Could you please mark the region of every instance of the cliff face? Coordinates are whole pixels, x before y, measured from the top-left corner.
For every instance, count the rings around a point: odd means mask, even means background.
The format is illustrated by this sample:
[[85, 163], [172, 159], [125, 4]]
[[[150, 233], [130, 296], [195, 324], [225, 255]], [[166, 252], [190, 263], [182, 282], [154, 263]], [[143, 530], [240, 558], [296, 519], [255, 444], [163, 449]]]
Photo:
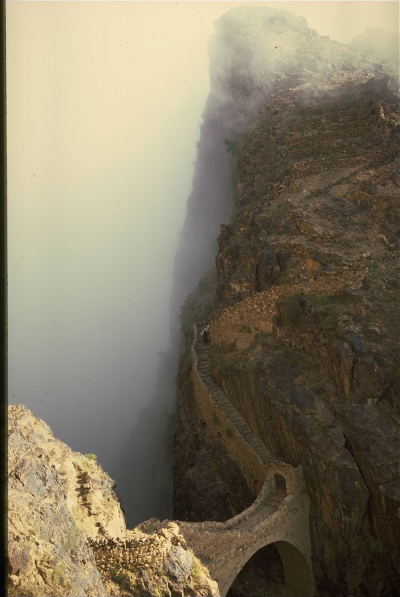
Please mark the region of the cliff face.
[[171, 298], [171, 338], [175, 339], [178, 332], [176, 322], [182, 303], [197, 284], [201, 276], [214, 265], [220, 223], [229, 220], [232, 209], [232, 178], [236, 165], [236, 141], [247, 129], [251, 121], [271, 94], [281, 89], [289, 88], [301, 82], [311, 85], [313, 78], [319, 76], [330, 77], [333, 84], [338, 74], [349, 83], [356, 74], [365, 75], [373, 69], [371, 61], [360, 56], [356, 51], [321, 36], [307, 26], [304, 18], [272, 9], [240, 7], [225, 14], [215, 23], [216, 33], [209, 41], [210, 69], [210, 93], [204, 111], [194, 175], [192, 192], [188, 200], [186, 217], [175, 261], [173, 290]]
[[[218, 151], [227, 153], [231, 161], [233, 205], [232, 223], [221, 226], [216, 255], [216, 277], [210, 272], [188, 299], [181, 315], [188, 348], [192, 341], [191, 322], [201, 319], [210, 324], [213, 379], [271, 453], [288, 464], [302, 466], [311, 503], [310, 528], [317, 595], [393, 595], [399, 591], [396, 572], [399, 544], [397, 520], [399, 506], [398, 453], [399, 338], [398, 317], [398, 241], [399, 237], [398, 192], [399, 107], [398, 83], [348, 49], [315, 35], [302, 20], [288, 20], [270, 11], [237, 10], [220, 19], [214, 47], [224, 46], [224, 57], [215, 70], [213, 98], [219, 95], [239, 109], [238, 88], [251, 107], [236, 131]], [[183, 352], [178, 380], [178, 423], [174, 442], [175, 516], [192, 520], [225, 520], [250, 505], [255, 496], [224, 445], [213, 440], [196, 409], [190, 373], [190, 353]], [[252, 573], [270, 580], [274, 571], [253, 563]], [[282, 55], [277, 52], [279, 41], [294, 41]], [[243, 581], [238, 594], [245, 595]]]
[[[147, 517], [151, 510], [160, 518], [170, 516], [172, 511], [172, 480], [169, 472], [172, 458], [170, 452], [170, 422], [174, 415], [175, 399], [175, 380], [181, 341], [180, 326], [184, 331], [195, 321], [203, 320], [207, 306], [205, 298], [215, 287], [216, 272], [214, 266], [220, 224], [231, 220], [233, 205], [233, 177], [237, 164], [239, 143], [252, 121], [272, 94], [302, 85], [311, 89], [322, 80], [330, 87], [338, 84], [351, 85], [352, 81], [365, 80], [373, 75], [375, 65], [352, 49], [322, 37], [308, 27], [303, 18], [269, 9], [240, 7], [225, 14], [216, 24], [216, 33], [209, 42], [210, 65], [210, 94], [205, 107], [191, 194], [188, 200], [186, 219], [181, 235], [173, 272], [173, 287], [170, 304], [170, 348], [161, 360], [158, 373], [156, 394], [152, 403], [142, 411], [136, 424], [115, 468], [122, 498], [128, 510]], [[124, 478], [123, 472], [129, 466], [141, 483], [139, 492], [134, 487], [135, 480]], [[189, 301], [181, 314], [181, 306], [204, 274], [200, 287], [195, 293], [196, 299]], [[283, 164], [280, 155], [274, 152], [269, 158], [278, 170]], [[184, 368], [186, 372], [190, 371], [190, 358], [186, 358]], [[131, 515], [130, 524], [136, 524], [139, 520]], [[179, 384], [185, 378], [182, 370], [179, 375]], [[142, 459], [138, 454], [147, 454]], [[149, 470], [157, 472], [149, 475]]]
[[217, 585], [210, 578], [208, 572], [191, 552], [177, 524], [168, 521], [160, 522], [150, 521], [131, 530], [127, 530], [121, 505], [113, 489], [114, 483], [93, 459], [75, 452], [53, 436], [49, 427], [41, 420], [35, 418], [24, 406], [10, 406], [8, 425], [9, 432], [8, 511], [8, 596], [80, 596], [135, 595], [139, 596], [164, 595], [217, 595]]

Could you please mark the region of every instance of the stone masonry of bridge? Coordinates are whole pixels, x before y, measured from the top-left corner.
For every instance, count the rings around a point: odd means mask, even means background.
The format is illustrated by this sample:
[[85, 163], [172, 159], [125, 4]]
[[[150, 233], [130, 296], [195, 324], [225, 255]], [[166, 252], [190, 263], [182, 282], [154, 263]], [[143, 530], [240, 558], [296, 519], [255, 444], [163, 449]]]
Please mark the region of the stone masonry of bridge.
[[285, 477], [288, 494], [293, 492], [292, 469], [290, 465], [277, 461], [262, 442], [256, 437], [250, 427], [241, 415], [215, 383], [211, 376], [208, 352], [208, 345], [201, 341], [198, 327], [194, 325], [194, 341], [192, 345], [192, 374], [196, 403], [201, 419], [205, 422], [208, 434], [212, 436], [214, 440], [222, 442], [235, 462], [239, 467], [251, 491], [258, 494], [268, 474], [272, 471]]
[[[238, 465], [251, 490], [259, 494], [251, 508], [224, 523], [211, 522], [197, 523], [179, 523], [180, 531], [198, 558], [206, 564], [213, 579], [217, 581], [222, 597], [226, 594], [236, 576], [254, 553], [270, 543], [274, 543], [282, 559], [286, 586], [297, 595], [312, 595], [313, 585], [309, 523], [309, 501], [301, 467], [295, 468], [288, 464], [278, 461], [255, 435], [250, 427], [212, 379], [208, 352], [209, 346], [200, 339], [199, 327], [195, 324], [192, 348], [192, 375], [196, 405], [201, 419], [205, 422], [207, 431], [215, 440], [221, 442]], [[277, 479], [284, 477], [284, 490]]]
[[[201, 341], [197, 326], [195, 326], [195, 336], [192, 348], [192, 373], [197, 407], [201, 418], [205, 421], [207, 432], [217, 441], [223, 443], [239, 466], [251, 490], [258, 494], [254, 503], [246, 510], [226, 522], [209, 522], [193, 523], [178, 521], [147, 521], [137, 528], [146, 533], [156, 533], [158, 537], [158, 558], [164, 560], [169, 556], [165, 550], [165, 538], [170, 534], [174, 535], [173, 542], [184, 549], [190, 548], [194, 555], [208, 568], [211, 578], [217, 582], [220, 596], [225, 597], [234, 580], [248, 560], [261, 548], [273, 543], [281, 556], [286, 587], [299, 596], [313, 596], [314, 585], [311, 556], [311, 543], [309, 531], [309, 513], [310, 503], [301, 467], [296, 468], [275, 459], [260, 440], [254, 434], [243, 418], [211, 379], [207, 345]], [[87, 542], [93, 551], [99, 571], [108, 574], [114, 570], [134, 571], [138, 564], [151, 571], [152, 558], [148, 551], [145, 539], [139, 544], [135, 529], [127, 532], [125, 537], [111, 537], [106, 534], [101, 537], [87, 538]]]
[[273, 543], [280, 555], [284, 571], [285, 585], [298, 596], [313, 594], [313, 583], [311, 557], [311, 545], [309, 531], [309, 499], [305, 486], [301, 467], [292, 470], [293, 494], [286, 495], [285, 490], [275, 489], [272, 476], [268, 476], [256, 500], [248, 509], [226, 522], [178, 523], [180, 532], [197, 557], [208, 567], [211, 576], [218, 584], [220, 597], [225, 596], [236, 577], [247, 562], [260, 548]]
[[139, 530], [156, 534], [157, 559], [164, 561], [168, 558], [168, 539], [172, 534], [172, 543], [185, 550], [189, 548], [198, 559], [208, 568], [211, 578], [217, 582], [219, 597], [224, 597], [238, 574], [253, 554], [263, 547], [273, 543], [280, 555], [283, 566], [286, 587], [292, 590], [296, 596], [313, 596], [313, 582], [311, 562], [311, 547], [309, 533], [309, 500], [300, 466], [292, 471], [293, 493], [287, 495], [285, 489], [275, 488], [272, 475], [268, 476], [256, 500], [248, 509], [226, 522], [212, 522], [192, 523], [177, 521], [148, 521], [132, 531], [127, 531], [125, 538], [105, 536], [101, 538], [87, 538], [87, 543], [94, 552], [97, 567], [102, 574], [110, 575], [114, 571], [137, 572], [138, 567], [149, 570], [150, 575], [154, 564], [154, 551], [149, 551], [149, 545], [154, 545], [154, 537], [147, 540]]

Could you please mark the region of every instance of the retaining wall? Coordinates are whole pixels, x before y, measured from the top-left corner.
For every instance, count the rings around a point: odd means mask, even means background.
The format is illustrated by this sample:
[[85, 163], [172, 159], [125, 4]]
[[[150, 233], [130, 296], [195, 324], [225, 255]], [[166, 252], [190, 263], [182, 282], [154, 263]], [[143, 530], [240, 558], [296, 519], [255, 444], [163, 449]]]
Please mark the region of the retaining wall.
[[220, 346], [230, 344], [235, 342], [238, 349], [247, 348], [253, 340], [256, 334], [262, 332], [268, 334], [272, 333], [273, 323], [273, 318], [277, 314], [276, 303], [278, 299], [283, 299], [301, 293], [307, 294], [317, 297], [328, 296], [341, 291], [346, 286], [358, 289], [366, 272], [353, 273], [349, 272], [344, 275], [330, 277], [326, 276], [317, 280], [312, 279], [289, 286], [273, 286], [267, 290], [258, 293], [227, 309], [216, 319], [210, 323], [210, 334], [213, 344]]
[[268, 473], [278, 473], [285, 477], [288, 494], [293, 492], [293, 478], [292, 467], [275, 459], [266, 447], [254, 434], [251, 428], [237, 410], [213, 381], [211, 376], [207, 345], [202, 343], [198, 328], [194, 325], [194, 341], [192, 345], [192, 374], [196, 404], [200, 417], [206, 424], [207, 431], [217, 442], [221, 442], [238, 465], [252, 493], [258, 494]]

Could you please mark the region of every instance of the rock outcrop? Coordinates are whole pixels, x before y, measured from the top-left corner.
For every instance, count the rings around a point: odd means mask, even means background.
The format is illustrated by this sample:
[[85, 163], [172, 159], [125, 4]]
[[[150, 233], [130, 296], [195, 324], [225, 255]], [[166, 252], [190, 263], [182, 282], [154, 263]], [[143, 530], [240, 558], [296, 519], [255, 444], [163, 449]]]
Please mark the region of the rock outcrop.
[[134, 595], [138, 596], [183, 595], [213, 596], [218, 594], [216, 582], [212, 581], [207, 570], [191, 552], [176, 523], [151, 520], [132, 530], [127, 529], [122, 508], [114, 489], [114, 483], [90, 455], [84, 456], [75, 452], [54, 437], [48, 425], [35, 417], [23, 406], [9, 406], [8, 428], [9, 432], [8, 460], [9, 464], [8, 502], [8, 595], [15, 596], [61, 597]]
[[[198, 320], [210, 325], [212, 380], [239, 412], [255, 435], [276, 458], [294, 466], [302, 466], [311, 503], [310, 530], [317, 595], [393, 595], [399, 593], [397, 566], [399, 560], [398, 422], [399, 423], [399, 81], [350, 49], [320, 37], [301, 21], [263, 9], [231, 11], [220, 20], [214, 45], [224, 47], [223, 57], [210, 69], [214, 76], [211, 96], [225, 98], [231, 93], [232, 105], [258, 107], [241, 119], [239, 127], [217, 151], [224, 150], [231, 160], [233, 211], [229, 223], [221, 224], [216, 255], [216, 280], [213, 286], [204, 282], [188, 298], [182, 314], [187, 348], [180, 359], [178, 422], [174, 441], [175, 516], [188, 519], [224, 521], [250, 504], [257, 492], [238, 469], [228, 451], [214, 440], [203, 414], [196, 406], [190, 373], [191, 324]], [[212, 123], [216, 131], [213, 111], [205, 118], [204, 132]], [[279, 53], [279, 39], [283, 47], [297, 50]], [[282, 43], [290, 36], [294, 39], [292, 46]], [[195, 209], [201, 213], [201, 196]]]
[[[103, 515], [108, 513], [110, 525], [123, 534], [125, 530], [123, 516], [118, 503], [113, 495], [110, 481], [94, 462], [85, 457], [73, 452], [64, 444], [54, 438], [49, 427], [42, 421], [35, 418], [24, 406], [10, 406], [8, 423], [9, 441], [8, 448], [9, 470], [8, 501], [8, 530], [9, 578], [12, 584], [9, 595], [82, 595], [89, 594], [101, 596], [107, 595], [92, 552], [86, 545], [84, 532], [97, 532], [96, 523], [108, 525]], [[97, 507], [103, 514], [90, 516], [89, 511]], [[90, 491], [90, 486], [95, 487], [95, 492]]]

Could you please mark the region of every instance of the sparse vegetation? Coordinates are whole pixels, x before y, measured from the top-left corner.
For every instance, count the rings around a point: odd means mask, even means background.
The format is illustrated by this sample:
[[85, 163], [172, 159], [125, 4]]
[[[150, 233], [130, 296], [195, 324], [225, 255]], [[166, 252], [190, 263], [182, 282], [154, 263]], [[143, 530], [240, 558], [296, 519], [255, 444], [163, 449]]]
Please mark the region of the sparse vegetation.
[[73, 523], [68, 530], [65, 537], [62, 541], [62, 546], [66, 551], [70, 551], [74, 549], [77, 545], [80, 534], [80, 530], [79, 529], [75, 523]]
[[237, 150], [237, 148], [234, 140], [225, 139], [224, 142], [226, 150], [228, 153], [229, 154], [235, 155]]
[[166, 597], [167, 595], [167, 593], [166, 593], [159, 588], [157, 586], [153, 588], [154, 594], [157, 597]]
[[70, 591], [72, 588], [72, 583], [68, 577], [67, 579], [64, 565], [60, 560], [55, 566], [52, 577], [53, 582], [56, 586], [60, 586], [67, 591]]
[[317, 297], [313, 297], [311, 296], [309, 297], [312, 303], [316, 305], [320, 305], [320, 306], [328, 304], [330, 300], [332, 297], [325, 296]]
[[112, 487], [111, 481], [107, 480], [105, 481], [104, 481], [101, 489], [102, 491], [102, 495], [105, 496], [111, 491]]
[[249, 373], [254, 373], [256, 370], [257, 366], [257, 362], [253, 360], [249, 360], [246, 364], [246, 371]]
[[191, 354], [188, 350], [183, 356], [180, 364], [178, 374], [176, 379], [177, 389], [180, 390], [183, 386], [185, 380], [190, 379], [192, 364]]
[[212, 419], [214, 424], [217, 425], [221, 425], [221, 421], [220, 420], [215, 412], [215, 410], [212, 415]]
[[281, 315], [282, 321], [284, 325], [289, 325], [296, 326], [299, 324], [303, 314], [304, 306], [304, 298], [301, 292], [293, 295], [287, 299], [282, 303], [281, 310]]
[[376, 574], [378, 578], [385, 578], [389, 572], [389, 564], [382, 543], [370, 534], [362, 536], [356, 536], [351, 540], [350, 545], [348, 576], [347, 580], [349, 588], [354, 595], [359, 595], [364, 593], [360, 588], [361, 583], [366, 581], [366, 575], [369, 573]]
[[34, 597], [34, 593], [31, 591], [27, 589], [23, 589], [18, 586], [15, 586], [10, 583], [10, 581], [7, 581], [7, 596], [10, 597]]
[[85, 454], [85, 457], [89, 459], [90, 460], [97, 461], [97, 455], [93, 453], [89, 453]]
[[217, 283], [217, 276], [216, 269], [212, 268], [202, 277], [197, 288], [190, 293], [182, 308], [181, 323], [181, 330], [184, 334], [192, 327], [194, 323], [204, 321], [207, 317], [207, 313], [213, 301], [215, 294], [215, 290]]
[[112, 580], [118, 584], [121, 588], [130, 589], [131, 587], [131, 580], [129, 575], [126, 571], [122, 570], [114, 570], [111, 576]]
[[206, 567], [202, 565], [200, 561], [196, 558], [191, 550], [189, 550], [193, 558], [194, 562], [191, 571], [191, 575], [193, 583], [193, 588], [196, 590], [200, 589], [204, 584], [203, 577], [210, 575]]
[[368, 266], [368, 277], [373, 280], [377, 278], [380, 268], [378, 262], [374, 261], [369, 261]]

